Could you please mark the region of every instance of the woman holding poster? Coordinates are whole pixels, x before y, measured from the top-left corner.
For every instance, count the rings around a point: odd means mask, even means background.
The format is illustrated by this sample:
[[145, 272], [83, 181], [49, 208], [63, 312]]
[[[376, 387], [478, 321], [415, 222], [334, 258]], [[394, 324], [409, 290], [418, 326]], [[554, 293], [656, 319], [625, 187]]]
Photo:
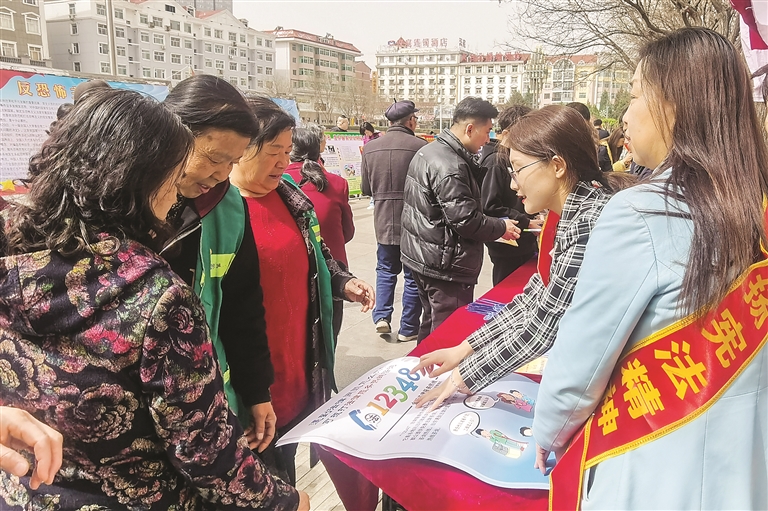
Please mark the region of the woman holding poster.
[[768, 509], [768, 352], [764, 347], [768, 330], [768, 258], [764, 203], [768, 192], [768, 155], [752, 98], [752, 83], [740, 53], [723, 36], [701, 27], [678, 30], [646, 45], [632, 82], [632, 99], [625, 118], [627, 139], [636, 162], [655, 170], [650, 182], [616, 194], [605, 208], [592, 233], [571, 307], [564, 316], [538, 393], [533, 430], [538, 446], [538, 465], [543, 470], [547, 452], [568, 449], [552, 472], [551, 506], [558, 509], [744, 509]]

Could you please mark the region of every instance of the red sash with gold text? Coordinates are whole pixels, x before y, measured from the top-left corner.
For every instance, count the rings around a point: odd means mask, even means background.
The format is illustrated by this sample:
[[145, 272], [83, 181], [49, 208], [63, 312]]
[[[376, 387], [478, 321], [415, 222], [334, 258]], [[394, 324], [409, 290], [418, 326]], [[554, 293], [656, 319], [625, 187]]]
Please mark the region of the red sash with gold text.
[[643, 340], [622, 357], [610, 379], [602, 400], [552, 472], [549, 505], [550, 509], [579, 509], [581, 502], [582, 478], [585, 470], [609, 458], [623, 454], [679, 428], [699, 417], [722, 395], [764, 346], [768, 337], [768, 259], [753, 265], [738, 279], [710, 319], [703, 323], [692, 314]]

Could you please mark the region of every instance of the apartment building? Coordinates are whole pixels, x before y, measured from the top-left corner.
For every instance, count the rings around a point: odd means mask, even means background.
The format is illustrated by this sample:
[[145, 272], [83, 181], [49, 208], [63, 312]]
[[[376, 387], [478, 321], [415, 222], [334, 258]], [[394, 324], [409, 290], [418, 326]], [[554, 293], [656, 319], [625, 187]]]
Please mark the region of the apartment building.
[[607, 97], [612, 103], [620, 89], [629, 90], [630, 71], [616, 64], [610, 65], [603, 63], [598, 55], [576, 55], [572, 56], [550, 56], [546, 58], [548, 71], [541, 95], [541, 105], [568, 103], [574, 101], [599, 105], [604, 92], [608, 93]]
[[339, 111], [335, 98], [346, 90], [347, 85], [355, 80], [355, 59], [363, 54], [352, 44], [336, 39], [330, 34], [321, 36], [297, 30], [278, 27], [269, 33], [274, 37], [276, 61], [279, 79], [284, 82], [291, 97], [295, 99], [302, 116], [308, 119], [325, 124], [334, 124]]
[[525, 75], [526, 64], [531, 54], [511, 53], [506, 53], [471, 54], [463, 55], [459, 73], [461, 84], [458, 97], [459, 101], [470, 96], [482, 98], [495, 104], [505, 103], [509, 100], [512, 93], [517, 92], [523, 93], [523, 79]]
[[181, 0], [180, 3], [186, 7], [192, 7], [198, 11], [207, 11], [228, 10], [231, 14], [233, 11], [233, 0]]
[[264, 91], [275, 76], [275, 59], [274, 36], [248, 28], [246, 20], [237, 19], [229, 10], [200, 11], [171, 0], [52, 0], [45, 3], [46, 21], [51, 47], [51, 57], [54, 67], [82, 73], [101, 74], [108, 78], [129, 78], [167, 80], [174, 84], [193, 74], [204, 73], [218, 75], [243, 90]]
[[47, 35], [44, 10], [39, 8], [41, 0], [3, 0], [0, 4], [0, 62], [11, 64], [22, 64], [43, 67], [50, 67], [50, 58], [48, 52], [48, 39]]

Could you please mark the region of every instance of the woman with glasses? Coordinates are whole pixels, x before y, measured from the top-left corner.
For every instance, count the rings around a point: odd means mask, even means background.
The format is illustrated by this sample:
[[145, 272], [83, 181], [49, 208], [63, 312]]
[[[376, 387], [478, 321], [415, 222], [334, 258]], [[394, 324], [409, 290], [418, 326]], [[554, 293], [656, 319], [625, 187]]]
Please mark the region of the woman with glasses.
[[430, 409], [437, 407], [457, 390], [468, 394], [476, 392], [523, 365], [537, 358], [549, 350], [556, 336], [560, 319], [569, 306], [590, 232], [611, 195], [624, 180], [613, 174], [603, 174], [598, 165], [593, 131], [576, 110], [561, 106], [549, 106], [526, 115], [510, 128], [502, 143], [509, 148], [512, 185], [530, 215], [549, 209], [560, 216], [549, 276], [533, 275], [522, 293], [516, 296], [499, 314], [456, 347], [439, 350], [423, 356], [414, 371], [426, 368], [433, 377], [452, 370], [451, 376], [441, 385], [416, 400], [417, 407], [435, 399]]

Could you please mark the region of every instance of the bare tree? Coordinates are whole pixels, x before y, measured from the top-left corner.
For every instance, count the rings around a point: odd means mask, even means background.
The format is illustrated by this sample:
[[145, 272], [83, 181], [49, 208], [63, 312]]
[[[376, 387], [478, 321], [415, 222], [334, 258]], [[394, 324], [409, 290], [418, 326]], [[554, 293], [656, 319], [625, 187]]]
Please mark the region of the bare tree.
[[284, 98], [293, 98], [293, 92], [290, 79], [282, 76], [276, 76], [272, 80], [265, 81], [265, 90], [271, 97]]
[[340, 89], [337, 79], [337, 75], [327, 72], [317, 71], [311, 79], [306, 81], [311, 93], [314, 109], [318, 114], [318, 119], [320, 123], [330, 120], [334, 120], [334, 111], [337, 107], [337, 103]]
[[341, 112], [348, 117], [360, 120], [361, 119], [371, 120], [378, 112], [379, 104], [379, 100], [376, 93], [372, 89], [371, 82], [355, 77], [350, 80], [345, 82], [339, 95], [337, 103]]
[[504, 0], [498, 2], [516, 4], [517, 15], [510, 17], [510, 29], [520, 40], [529, 39], [544, 45], [547, 50], [567, 54], [606, 52], [610, 61], [606, 65], [619, 62], [631, 69], [635, 68], [639, 47], [653, 38], [684, 27], [701, 26], [716, 30], [739, 47], [739, 20], [737, 12], [731, 8], [727, 0]]

